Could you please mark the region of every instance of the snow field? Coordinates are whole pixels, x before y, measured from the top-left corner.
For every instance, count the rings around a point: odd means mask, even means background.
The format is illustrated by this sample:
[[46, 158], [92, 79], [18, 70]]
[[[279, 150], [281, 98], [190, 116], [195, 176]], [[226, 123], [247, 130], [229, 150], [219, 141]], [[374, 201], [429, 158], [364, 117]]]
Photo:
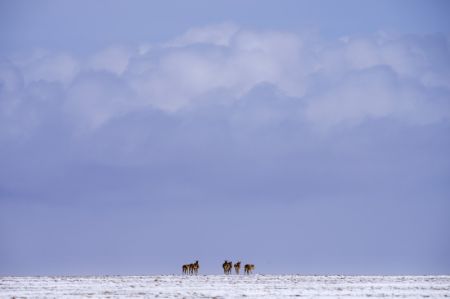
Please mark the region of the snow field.
[[153, 276], [55, 276], [29, 277], [0, 277], [0, 298], [147, 298], [382, 298], [450, 298], [450, 276], [312, 276], [290, 275], [228, 275], [205, 275], [191, 276], [169, 275], [157, 275]]

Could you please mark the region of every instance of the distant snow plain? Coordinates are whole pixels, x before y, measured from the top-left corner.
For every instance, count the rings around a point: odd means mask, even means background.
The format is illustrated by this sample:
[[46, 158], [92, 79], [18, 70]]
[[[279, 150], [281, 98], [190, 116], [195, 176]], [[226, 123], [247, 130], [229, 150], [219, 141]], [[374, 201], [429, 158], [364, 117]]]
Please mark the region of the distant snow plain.
[[170, 275], [140, 276], [66, 276], [0, 277], [0, 298], [150, 298], [382, 298], [450, 298], [450, 276], [314, 276], [292, 275], [256, 275], [204, 275], [192, 276]]

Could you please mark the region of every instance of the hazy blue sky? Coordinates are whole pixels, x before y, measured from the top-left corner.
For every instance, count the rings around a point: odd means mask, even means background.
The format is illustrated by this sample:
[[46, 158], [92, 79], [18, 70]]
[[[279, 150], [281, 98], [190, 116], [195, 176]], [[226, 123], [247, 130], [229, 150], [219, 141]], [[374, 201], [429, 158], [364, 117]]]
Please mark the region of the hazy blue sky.
[[202, 273], [220, 273], [223, 259], [255, 263], [259, 273], [344, 274], [450, 274], [450, 1], [0, 1], [0, 275], [65, 274], [132, 274], [179, 273], [181, 264], [200, 259]]

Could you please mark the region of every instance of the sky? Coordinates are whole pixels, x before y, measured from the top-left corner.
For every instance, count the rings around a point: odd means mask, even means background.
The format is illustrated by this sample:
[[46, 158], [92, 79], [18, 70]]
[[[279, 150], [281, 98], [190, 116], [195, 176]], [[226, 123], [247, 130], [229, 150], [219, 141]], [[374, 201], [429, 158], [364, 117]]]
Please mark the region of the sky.
[[449, 1], [322, 1], [25, 1], [0, 1], [0, 275], [181, 274], [181, 265], [199, 260], [202, 274], [220, 274], [224, 259], [256, 264], [256, 273], [279, 274], [450, 274], [450, 17]]

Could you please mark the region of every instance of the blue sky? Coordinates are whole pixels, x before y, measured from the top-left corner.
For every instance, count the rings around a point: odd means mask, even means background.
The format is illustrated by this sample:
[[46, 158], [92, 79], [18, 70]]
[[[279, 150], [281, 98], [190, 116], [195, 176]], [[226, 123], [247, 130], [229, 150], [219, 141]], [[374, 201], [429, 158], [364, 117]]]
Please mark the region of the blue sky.
[[260, 273], [341, 274], [448, 274], [450, 269], [449, 213], [450, 207], [450, 139], [450, 5], [445, 1], [182, 1], [0, 1], [0, 275], [65, 274], [147, 274], [180, 272], [180, 265], [199, 259], [204, 273], [219, 273], [224, 258], [255, 263]]
[[318, 31], [323, 36], [336, 38], [346, 35], [365, 35], [380, 31], [423, 34], [441, 32], [447, 32], [450, 25], [448, 18], [449, 4], [445, 1], [386, 1], [331, 1], [327, 0], [311, 1], [297, 1], [287, 0], [280, 4], [273, 1], [215, 1], [213, 5], [208, 0], [194, 1], [148, 1], [136, 0], [131, 4], [126, 1], [62, 1], [1, 1], [1, 37], [2, 51], [10, 51], [37, 46], [68, 50], [72, 52], [82, 51], [89, 53], [115, 43], [138, 44], [144, 42], [160, 42], [181, 34], [190, 28], [229, 21], [234, 22], [245, 28], [257, 30], [280, 30], [292, 32]]

